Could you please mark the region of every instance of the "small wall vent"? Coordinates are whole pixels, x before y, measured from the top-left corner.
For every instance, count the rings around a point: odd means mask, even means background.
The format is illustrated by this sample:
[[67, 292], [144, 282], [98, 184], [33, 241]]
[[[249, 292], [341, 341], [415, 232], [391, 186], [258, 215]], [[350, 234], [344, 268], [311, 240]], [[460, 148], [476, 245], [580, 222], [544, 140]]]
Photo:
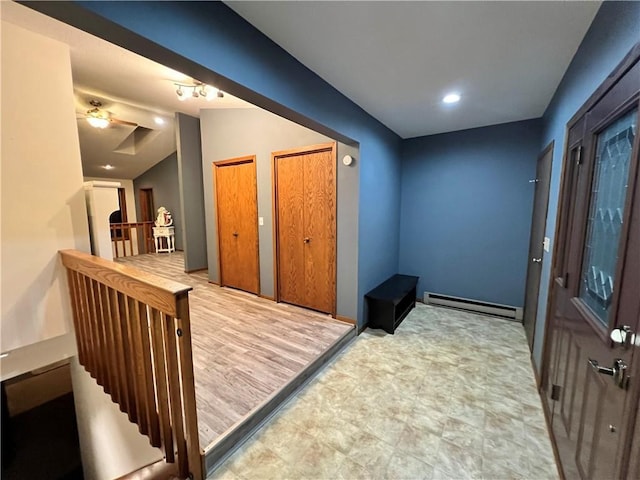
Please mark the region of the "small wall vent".
[[486, 302], [470, 299], [445, 295], [429, 292], [424, 292], [424, 303], [430, 305], [441, 306], [490, 315], [521, 322], [523, 318], [523, 309], [519, 307], [505, 305]]

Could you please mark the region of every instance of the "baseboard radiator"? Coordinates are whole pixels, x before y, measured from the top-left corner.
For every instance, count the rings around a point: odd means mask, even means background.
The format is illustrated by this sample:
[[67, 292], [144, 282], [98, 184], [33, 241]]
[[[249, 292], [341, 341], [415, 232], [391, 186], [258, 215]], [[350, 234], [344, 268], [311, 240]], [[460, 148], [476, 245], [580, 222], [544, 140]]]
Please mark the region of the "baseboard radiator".
[[504, 318], [515, 321], [522, 322], [523, 316], [523, 309], [520, 307], [491, 303], [471, 299], [439, 294], [425, 291], [423, 300], [425, 304], [437, 306], [442, 306], [477, 313], [485, 314]]

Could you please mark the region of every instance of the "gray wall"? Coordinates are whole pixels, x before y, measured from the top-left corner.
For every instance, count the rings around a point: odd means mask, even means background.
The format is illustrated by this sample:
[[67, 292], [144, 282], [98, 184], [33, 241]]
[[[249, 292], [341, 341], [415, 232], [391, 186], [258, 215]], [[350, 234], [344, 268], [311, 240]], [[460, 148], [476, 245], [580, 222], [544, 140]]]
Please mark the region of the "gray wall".
[[207, 268], [207, 256], [202, 163], [202, 158], [200, 132], [200, 119], [176, 112], [176, 134], [179, 193], [181, 201], [180, 208], [180, 217], [184, 226], [182, 238], [184, 253], [184, 267], [186, 272]]
[[[253, 109], [201, 110], [202, 152], [202, 165], [204, 189], [209, 279], [214, 282], [219, 282], [217, 230], [212, 162], [241, 156], [256, 155], [258, 200], [258, 215], [264, 219], [264, 225], [259, 226], [260, 283], [261, 294], [268, 297], [274, 297], [274, 277], [271, 152], [333, 141], [327, 137], [263, 110]], [[353, 319], [357, 319], [357, 291], [359, 163], [357, 148], [338, 143], [337, 194], [338, 204], [337, 239], [337, 314]], [[347, 152], [357, 159], [350, 167], [344, 166], [340, 160]]]
[[138, 177], [133, 181], [136, 201], [136, 207], [137, 217], [141, 219], [140, 204], [139, 206], [140, 189], [145, 188], [153, 188], [154, 206], [156, 210], [161, 206], [165, 207], [172, 215], [174, 221], [175, 231], [175, 245], [177, 250], [183, 250], [182, 220], [180, 210], [180, 200], [178, 180], [177, 154], [174, 152], [163, 160]]

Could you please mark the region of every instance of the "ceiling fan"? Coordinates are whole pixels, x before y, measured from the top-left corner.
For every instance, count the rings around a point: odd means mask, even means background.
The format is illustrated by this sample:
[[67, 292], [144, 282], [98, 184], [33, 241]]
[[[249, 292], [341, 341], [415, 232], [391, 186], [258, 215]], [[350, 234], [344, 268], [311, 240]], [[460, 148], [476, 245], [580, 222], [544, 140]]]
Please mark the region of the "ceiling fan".
[[112, 124], [137, 127], [138, 123], [123, 120], [113, 117], [108, 111], [101, 109], [102, 103], [97, 100], [92, 100], [88, 103], [94, 108], [89, 109], [86, 113], [84, 117], [92, 127], [103, 129]]

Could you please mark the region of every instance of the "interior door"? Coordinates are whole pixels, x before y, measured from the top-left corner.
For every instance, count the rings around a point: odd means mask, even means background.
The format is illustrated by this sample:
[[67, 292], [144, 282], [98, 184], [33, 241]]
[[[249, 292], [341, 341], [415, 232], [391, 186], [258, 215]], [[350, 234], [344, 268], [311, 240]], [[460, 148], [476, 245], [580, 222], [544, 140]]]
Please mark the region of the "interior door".
[[569, 129], [566, 158], [568, 162], [563, 189], [560, 231], [557, 240], [560, 246], [555, 264], [552, 298], [553, 348], [550, 377], [552, 383], [546, 391], [553, 399], [552, 430], [566, 478], [610, 479], [626, 477], [638, 403], [638, 382], [633, 377], [638, 361], [636, 343], [629, 334], [623, 335], [620, 330], [638, 331], [640, 304], [640, 200], [638, 172], [639, 140], [637, 133], [639, 113], [640, 65], [637, 61], [617, 79]]
[[304, 164], [305, 191], [304, 212], [304, 234], [303, 243], [305, 266], [305, 304], [313, 309], [329, 313], [334, 313], [336, 268], [336, 186], [335, 182], [336, 172], [335, 153], [331, 150], [323, 150], [305, 155]]
[[153, 196], [153, 192], [152, 188], [142, 188], [139, 193], [140, 201], [140, 211], [141, 217], [140, 221], [145, 222], [154, 221], [155, 217], [155, 210]]
[[257, 294], [259, 294], [259, 259], [256, 176], [255, 156], [214, 162], [218, 232], [220, 284]]
[[276, 188], [277, 210], [277, 259], [279, 300], [298, 305], [306, 305], [305, 276], [305, 263], [303, 243], [304, 235], [304, 158], [297, 156], [283, 156], [277, 160], [277, 177]]
[[551, 170], [553, 155], [553, 142], [541, 154], [537, 162], [536, 177], [533, 181], [535, 185], [534, 205], [532, 217], [528, 263], [523, 324], [530, 349], [533, 350], [534, 337], [543, 256], [544, 252], [543, 245], [547, 216]]
[[335, 144], [331, 143], [273, 154], [274, 176], [274, 191], [276, 246], [276, 300], [295, 304], [335, 315], [336, 289], [336, 156]]

